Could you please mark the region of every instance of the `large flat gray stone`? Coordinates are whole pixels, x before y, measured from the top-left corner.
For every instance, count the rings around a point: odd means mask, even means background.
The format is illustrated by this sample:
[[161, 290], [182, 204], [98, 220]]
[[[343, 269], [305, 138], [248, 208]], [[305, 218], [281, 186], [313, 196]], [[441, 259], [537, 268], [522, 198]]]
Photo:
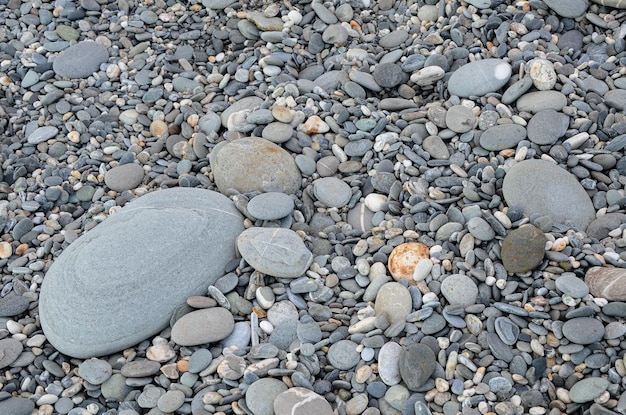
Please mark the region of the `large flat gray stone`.
[[511, 167], [504, 178], [503, 187], [503, 195], [508, 206], [517, 206], [522, 207], [526, 216], [530, 216], [536, 213], [548, 216], [555, 222], [564, 224], [571, 223], [583, 231], [595, 218], [595, 210], [590, 198], [582, 186], [575, 177], [564, 169], [551, 162], [536, 159], [523, 161]]
[[49, 342], [61, 352], [74, 357], [83, 358], [111, 354], [143, 341], [166, 327], [175, 308], [185, 303], [187, 296], [206, 294], [207, 288], [224, 274], [224, 266], [236, 257], [235, 244], [236, 238], [243, 230], [243, 219], [230, 200], [218, 193], [207, 190], [188, 188], [175, 188], [151, 193], [137, 199], [76, 240], [56, 259], [46, 275], [42, 286], [39, 307], [42, 328]]

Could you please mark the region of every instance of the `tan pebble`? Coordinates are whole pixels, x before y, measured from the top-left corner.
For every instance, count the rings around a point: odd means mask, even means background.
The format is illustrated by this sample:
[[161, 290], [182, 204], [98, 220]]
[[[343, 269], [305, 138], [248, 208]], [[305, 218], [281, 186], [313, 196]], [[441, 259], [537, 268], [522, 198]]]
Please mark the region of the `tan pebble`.
[[177, 379], [179, 375], [179, 372], [177, 368], [177, 364], [175, 363], [170, 363], [172, 364], [167, 364], [162, 366], [160, 370], [168, 379]]
[[164, 121], [160, 120], [154, 120], [150, 125], [150, 133], [155, 137], [159, 138], [165, 135], [168, 131], [168, 127], [167, 125]]
[[566, 404], [571, 403], [571, 401], [568, 390], [564, 388], [557, 388], [556, 391], [556, 397], [561, 401]]
[[282, 106], [277, 106], [272, 109], [272, 114], [276, 120], [285, 123], [289, 123], [293, 120], [294, 112], [294, 111], [289, 108]]
[[328, 132], [330, 128], [328, 124], [322, 120], [319, 116], [315, 115], [309, 117], [303, 125], [303, 131], [307, 134], [322, 134]]
[[188, 370], [188, 360], [184, 359], [177, 361], [177, 367], [178, 371], [183, 372], [187, 372]]
[[391, 253], [388, 260], [388, 267], [393, 278], [397, 281], [403, 278], [407, 278], [412, 283], [414, 283], [413, 274], [416, 266], [420, 260], [429, 258], [430, 256], [429, 250], [427, 246], [421, 243], [415, 242], [409, 242], [396, 246]]
[[177, 355], [175, 351], [174, 351], [172, 347], [167, 344], [157, 344], [152, 346], [147, 349], [146, 356], [149, 360], [151, 360], [163, 363], [168, 361]]
[[222, 398], [222, 395], [217, 392], [213, 392], [211, 391], [203, 395], [202, 400], [202, 402], [206, 405], [215, 405], [219, 403]]
[[206, 308], [214, 307], [218, 304], [213, 298], [202, 296], [192, 296], [186, 299], [187, 304], [191, 307], [199, 309]]
[[355, 379], [357, 383], [362, 384], [366, 382], [369, 379], [373, 372], [371, 367], [367, 365], [359, 368], [356, 373], [356, 379]]
[[68, 140], [73, 143], [79, 143], [80, 141], [80, 133], [77, 131], [72, 131], [67, 134], [67, 136]]
[[325, 285], [330, 288], [336, 287], [339, 281], [339, 280], [336, 274], [330, 274], [326, 277], [325, 281]]
[[18, 246], [15, 251], [16, 254], [18, 255], [22, 255], [29, 249], [28, 244], [24, 243], [23, 243], [19, 245]]
[[444, 379], [440, 378], [437, 378], [435, 381], [435, 386], [438, 392], [447, 392], [449, 389], [449, 382]]
[[5, 259], [9, 258], [12, 255], [13, 251], [12, 246], [9, 242], [3, 241], [4, 242], [0, 242], [0, 258]]

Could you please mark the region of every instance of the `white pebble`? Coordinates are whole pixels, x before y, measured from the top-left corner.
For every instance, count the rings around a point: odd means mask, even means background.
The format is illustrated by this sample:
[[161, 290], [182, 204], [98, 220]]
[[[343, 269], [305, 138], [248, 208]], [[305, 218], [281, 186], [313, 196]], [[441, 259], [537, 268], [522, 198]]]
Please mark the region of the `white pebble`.
[[12, 320], [10, 320], [6, 322], [6, 327], [8, 331], [12, 334], [16, 334], [21, 333], [24, 327], [23, 325], [16, 322]]
[[377, 212], [381, 211], [384, 205], [387, 201], [387, 197], [385, 195], [373, 193], [369, 193], [365, 198], [364, 203], [366, 207], [373, 212]]
[[413, 279], [416, 281], [420, 281], [424, 280], [429, 276], [431, 271], [433, 267], [433, 263], [430, 259], [426, 258], [419, 261], [415, 267], [413, 274]]
[[259, 326], [266, 334], [270, 334], [272, 333], [274, 328], [272, 324], [268, 321], [266, 320], [262, 320], [264, 321], [259, 322]]

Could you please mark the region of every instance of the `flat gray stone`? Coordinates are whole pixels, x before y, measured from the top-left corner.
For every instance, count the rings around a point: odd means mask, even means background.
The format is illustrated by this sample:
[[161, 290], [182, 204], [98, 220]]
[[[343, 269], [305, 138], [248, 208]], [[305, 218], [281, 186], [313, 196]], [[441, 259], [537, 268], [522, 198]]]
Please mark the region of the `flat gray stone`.
[[431, 348], [423, 344], [415, 343], [407, 346], [404, 346], [399, 360], [399, 368], [402, 379], [409, 390], [416, 390], [425, 384], [428, 379], [434, 371], [436, 366], [436, 358], [434, 353]]
[[412, 309], [412, 300], [408, 289], [403, 285], [397, 282], [388, 282], [380, 287], [377, 294], [375, 304], [375, 309], [376, 315], [386, 315], [388, 320], [392, 322], [404, 321]]
[[460, 97], [481, 96], [498, 90], [503, 87], [507, 83], [511, 76], [512, 72], [511, 66], [503, 60], [497, 59], [484, 59], [465, 64], [453, 72], [448, 82], [448, 90], [452, 95], [456, 95]]
[[622, 223], [626, 223], [626, 214], [620, 213], [608, 213], [599, 217], [590, 223], [586, 230], [587, 236], [600, 240], [606, 238], [612, 230], [619, 228]]
[[360, 354], [357, 350], [358, 344], [355, 343], [349, 340], [341, 340], [332, 344], [328, 350], [327, 357], [330, 364], [334, 367], [341, 370], [349, 370], [354, 368], [360, 360]]
[[38, 144], [46, 141], [57, 136], [59, 129], [53, 126], [43, 126], [36, 129], [28, 135], [27, 142], [30, 144]]
[[[550, 217], [556, 223], [566, 224], [570, 223], [583, 231], [595, 218], [595, 210], [591, 200], [587, 193], [574, 176], [562, 168], [553, 163], [542, 160], [534, 159], [520, 162], [512, 166], [506, 174], [503, 184], [503, 195], [508, 206], [517, 206], [522, 208], [526, 216], [537, 214]], [[571, 209], [574, 205], [577, 209]]]
[[534, 269], [542, 262], [545, 252], [545, 245], [547, 240], [544, 233], [533, 225], [526, 225], [509, 232], [502, 243], [501, 256], [503, 265], [508, 272], [519, 273], [527, 272]]
[[570, 117], [560, 112], [555, 111], [551, 109], [546, 109], [536, 113], [529, 121], [527, 127], [527, 132], [529, 140], [538, 145], [550, 145], [555, 143], [560, 138], [564, 136], [569, 126]]
[[101, 64], [107, 62], [109, 55], [107, 49], [103, 46], [92, 41], [82, 41], [64, 50], [54, 59], [52, 68], [55, 73], [61, 77], [74, 78], [85, 78], [89, 76], [94, 72], [98, 71]]
[[121, 367], [120, 372], [124, 377], [129, 378], [133, 378], [146, 377], [151, 376], [160, 371], [161, 365], [159, 362], [151, 360], [145, 359], [138, 359], [126, 363]]
[[479, 140], [480, 142], [480, 146], [486, 150], [491, 151], [498, 151], [509, 148], [514, 148], [521, 141], [526, 138], [526, 128], [520, 125], [514, 124], [503, 124], [501, 125], [496, 125], [489, 128], [482, 133]]
[[402, 378], [400, 374], [399, 363], [401, 354], [404, 349], [397, 342], [389, 341], [382, 346], [379, 352], [378, 358], [379, 374], [380, 378], [386, 385], [391, 386], [395, 385], [401, 382]]
[[546, 109], [551, 109], [555, 111], [561, 111], [567, 104], [567, 97], [559, 91], [549, 90], [551, 91], [537, 91], [528, 93], [522, 96], [517, 100], [516, 105], [518, 110], [533, 113], [533, 114]]
[[293, 195], [301, 186], [301, 175], [293, 159], [289, 153], [277, 145], [262, 138], [242, 138], [231, 141], [220, 142], [209, 155], [209, 159], [214, 176], [215, 183], [220, 191], [224, 193], [229, 189], [234, 189], [242, 193], [275, 191]]
[[10, 317], [15, 316], [21, 314], [27, 310], [30, 304], [29, 300], [22, 296], [16, 295], [7, 295], [6, 297], [0, 298], [0, 317]]
[[17, 360], [23, 350], [23, 346], [21, 342], [13, 338], [5, 338], [0, 341], [0, 370], [10, 365]]
[[294, 231], [282, 228], [257, 228], [253, 227], [245, 230], [237, 239], [237, 247], [244, 260], [259, 272], [281, 278], [296, 278], [300, 276], [307, 270], [313, 259], [312, 253], [307, 249], [302, 240]]
[[171, 333], [171, 338], [173, 342], [182, 346], [192, 346], [220, 341], [230, 335], [234, 327], [234, 319], [231, 313], [227, 309], [220, 307], [215, 307], [193, 311], [183, 316], [174, 323]]
[[600, 377], [587, 377], [575, 383], [570, 390], [570, 399], [576, 403], [583, 403], [592, 401], [598, 397], [607, 390], [609, 383], [607, 379]]
[[447, 300], [450, 305], [458, 305], [464, 307], [470, 305], [475, 304], [476, 298], [478, 294], [478, 289], [476, 284], [470, 277], [460, 274], [453, 274], [446, 277], [441, 284], [441, 293]]
[[67, 355], [82, 358], [105, 355], [119, 351], [143, 341], [166, 327], [174, 310], [193, 295], [205, 295], [207, 288], [223, 275], [225, 265], [236, 257], [235, 248], [236, 237], [243, 231], [243, 218], [229, 199], [215, 192], [191, 188], [174, 188], [150, 193], [135, 200], [72, 243], [55, 261], [46, 275], [41, 290], [39, 309], [42, 327], [47, 338], [56, 349]]
[[472, 109], [464, 105], [454, 105], [447, 111], [445, 119], [447, 127], [453, 131], [459, 133], [464, 133], [471, 130], [476, 125], [477, 121], [476, 114], [472, 110]]
[[95, 358], [84, 360], [78, 367], [78, 373], [81, 378], [93, 385], [99, 385], [103, 383], [112, 376], [113, 370], [111, 365], [106, 360]]
[[7, 399], [0, 401], [0, 413], [9, 415], [30, 415], [35, 407], [35, 403], [30, 399], [15, 397], [11, 397]]
[[279, 395], [288, 389], [286, 385], [279, 380], [272, 378], [262, 378], [251, 384], [246, 392], [245, 400], [248, 407], [254, 415], [275, 415], [274, 408], [274, 402]]
[[283, 218], [291, 214], [294, 209], [294, 200], [289, 196], [279, 192], [268, 192], [256, 196], [250, 200], [247, 206], [248, 212], [255, 218], [263, 220], [273, 220]]
[[615, 89], [609, 91], [604, 95], [604, 99], [606, 104], [621, 111], [626, 108], [626, 89]]
[[602, 339], [605, 333], [604, 326], [600, 320], [590, 317], [576, 317], [565, 322], [562, 328], [563, 335], [572, 342], [577, 344], [586, 345], [598, 342]]
[[325, 177], [315, 181], [313, 185], [313, 193], [318, 200], [326, 206], [340, 208], [348, 204], [351, 198], [352, 194], [350, 186], [343, 181], [335, 177]]
[[333, 415], [333, 410], [329, 403], [325, 398], [310, 390], [302, 387], [293, 387], [277, 395], [273, 405], [275, 414], [287, 414], [310, 415]]
[[558, 0], [544, 0], [544, 3], [558, 14], [563, 17], [570, 18], [576, 18], [582, 16], [586, 13], [588, 5], [588, 0], [572, 0], [565, 2]]
[[144, 170], [139, 164], [131, 163], [120, 165], [113, 168], [105, 173], [105, 184], [111, 189], [120, 192], [136, 188], [142, 181], [144, 177]]
[[250, 97], [245, 97], [229, 105], [222, 113], [220, 117], [221, 119], [222, 126], [226, 128], [228, 127], [228, 120], [230, 116], [237, 112], [245, 110], [254, 110], [259, 108], [263, 102], [261, 98], [254, 96], [248, 96]]
[[565, 272], [555, 279], [556, 288], [561, 292], [574, 298], [584, 298], [589, 292], [589, 288], [582, 279], [578, 278], [574, 273]]

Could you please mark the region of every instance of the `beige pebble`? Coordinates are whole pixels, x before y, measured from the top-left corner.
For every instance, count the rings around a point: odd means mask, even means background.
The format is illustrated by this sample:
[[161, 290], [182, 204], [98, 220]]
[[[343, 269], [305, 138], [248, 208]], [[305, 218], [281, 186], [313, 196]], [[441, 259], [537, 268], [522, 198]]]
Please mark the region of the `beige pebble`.
[[167, 134], [168, 130], [168, 126], [167, 125], [164, 121], [160, 120], [154, 120], [150, 125], [150, 132], [153, 136], [158, 138], [162, 137]]
[[151, 360], [163, 363], [168, 361], [176, 356], [176, 352], [174, 351], [172, 347], [165, 343], [163, 344], [157, 344], [148, 348], [146, 352], [146, 357]]
[[169, 379], [177, 379], [179, 375], [179, 371], [176, 363], [172, 363], [164, 365], [160, 368], [161, 373], [167, 377]]
[[12, 256], [13, 250], [12, 246], [9, 242], [3, 241], [1, 242], [0, 243], [0, 258], [5, 259], [10, 258], [11, 254]]
[[322, 134], [328, 132], [330, 129], [329, 125], [325, 122], [317, 115], [313, 115], [307, 119], [303, 126], [303, 131], [307, 134]]

